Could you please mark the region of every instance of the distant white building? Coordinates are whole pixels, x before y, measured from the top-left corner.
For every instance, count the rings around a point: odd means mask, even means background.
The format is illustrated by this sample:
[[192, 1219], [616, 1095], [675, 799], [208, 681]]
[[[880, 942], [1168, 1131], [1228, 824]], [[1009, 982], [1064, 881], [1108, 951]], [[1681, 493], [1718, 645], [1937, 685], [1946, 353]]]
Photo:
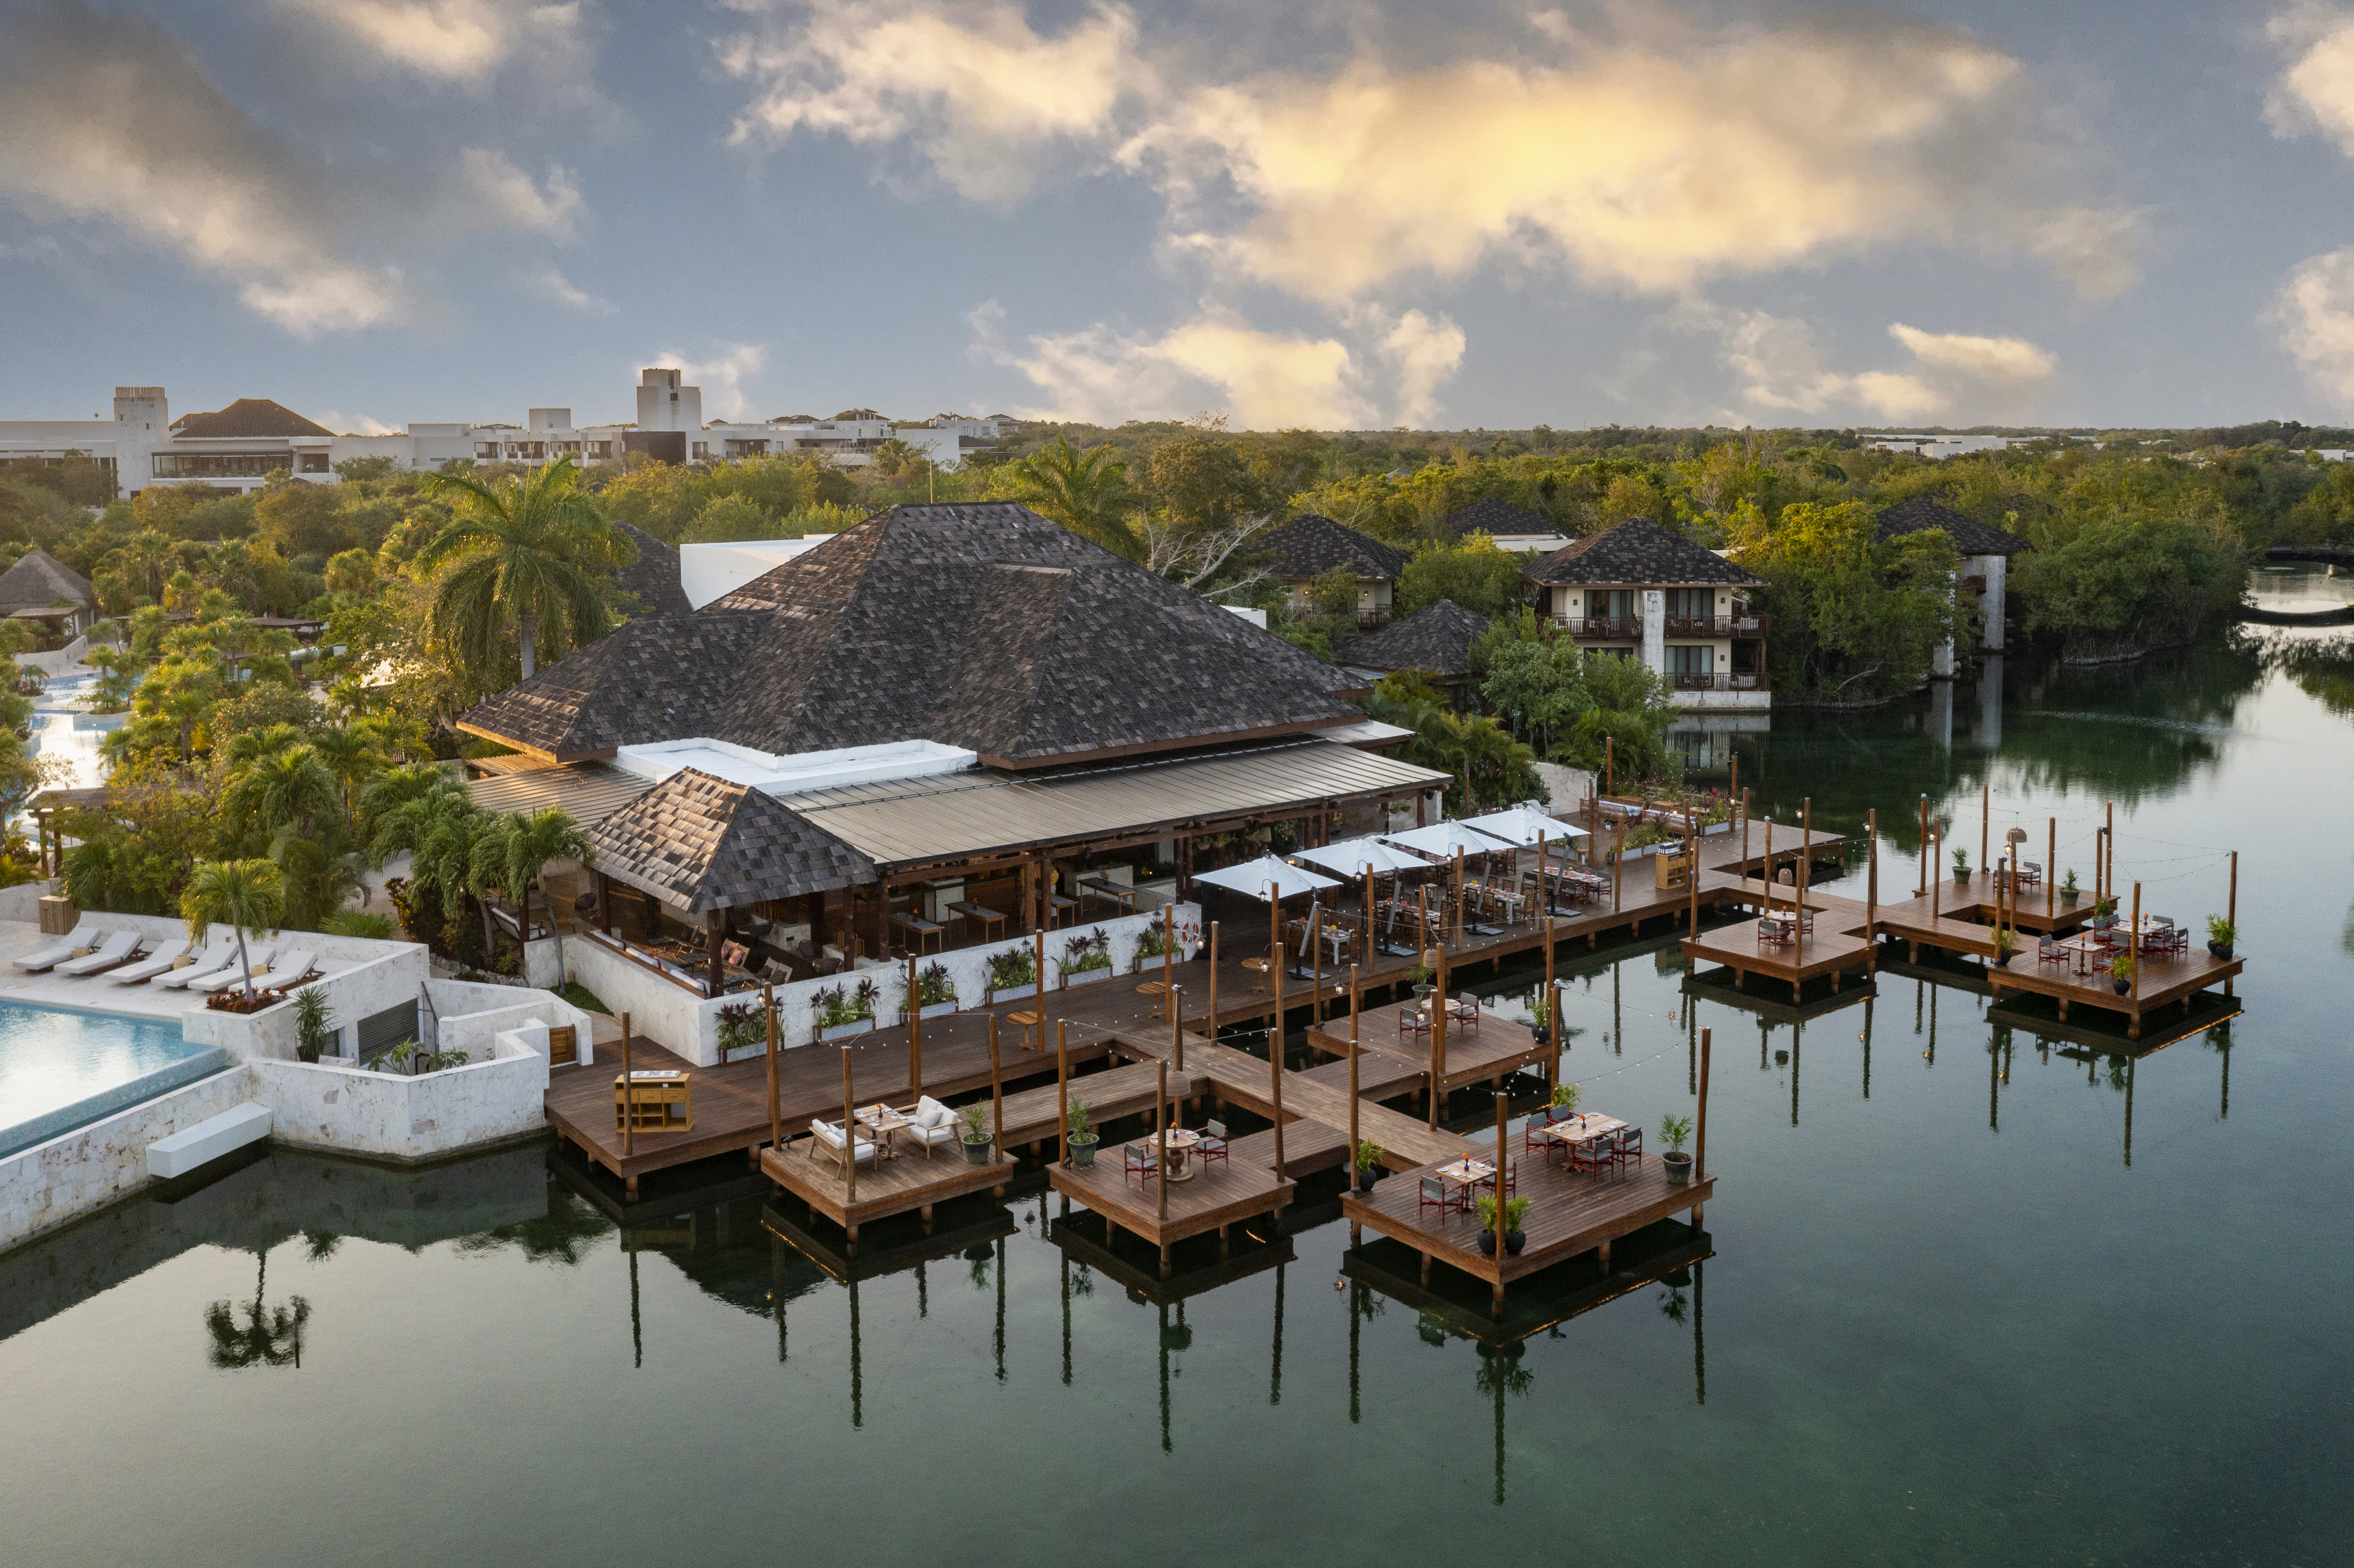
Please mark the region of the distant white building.
[[841, 466], [864, 466], [885, 440], [901, 440], [945, 471], [960, 468], [965, 453], [999, 439], [1000, 420], [949, 415], [911, 423], [894, 422], [870, 410], [855, 410], [826, 419], [793, 415], [759, 422], [703, 421], [700, 388], [686, 385], [675, 368], [647, 368], [636, 388], [636, 422], [575, 428], [569, 408], [532, 408], [525, 424], [413, 423], [403, 432], [372, 436], [337, 434], [270, 399], [242, 398], [220, 410], [171, 418], [164, 387], [117, 387], [112, 419], [0, 421], [0, 465], [53, 463], [78, 452], [113, 471], [122, 493], [133, 493], [150, 483], [190, 483], [237, 491], [258, 488], [277, 470], [311, 482], [335, 482], [335, 465], [356, 458], [388, 457], [403, 471], [433, 471], [454, 461], [540, 464], [568, 455], [584, 467], [619, 461], [634, 453], [684, 464], [814, 451]]

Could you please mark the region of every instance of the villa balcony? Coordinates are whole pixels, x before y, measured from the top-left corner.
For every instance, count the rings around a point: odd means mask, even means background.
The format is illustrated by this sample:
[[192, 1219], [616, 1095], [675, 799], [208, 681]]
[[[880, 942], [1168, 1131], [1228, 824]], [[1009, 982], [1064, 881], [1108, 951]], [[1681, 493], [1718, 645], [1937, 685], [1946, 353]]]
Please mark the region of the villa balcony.
[[1766, 617], [1746, 612], [1731, 616], [1709, 617], [1668, 616], [1665, 620], [1665, 634], [1671, 638], [1727, 638], [1761, 639], [1768, 635], [1769, 622]]
[[1553, 620], [1576, 639], [1616, 641], [1639, 640], [1643, 634], [1643, 622], [1639, 617], [1624, 618], [1555, 616]]
[[1389, 607], [1379, 607], [1373, 609], [1361, 609], [1357, 613], [1357, 625], [1360, 630], [1368, 631], [1376, 630], [1387, 624], [1392, 617]]
[[1673, 673], [1670, 677], [1675, 690], [1681, 692], [1766, 692], [1770, 690], [1768, 676], [1764, 671], [1723, 673]]

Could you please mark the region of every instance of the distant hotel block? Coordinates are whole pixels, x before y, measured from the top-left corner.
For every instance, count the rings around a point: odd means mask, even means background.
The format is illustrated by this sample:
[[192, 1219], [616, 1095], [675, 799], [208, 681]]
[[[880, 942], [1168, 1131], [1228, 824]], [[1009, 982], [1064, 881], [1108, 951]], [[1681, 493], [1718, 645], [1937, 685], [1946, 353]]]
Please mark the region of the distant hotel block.
[[792, 414], [756, 423], [704, 422], [699, 387], [683, 385], [677, 369], [652, 368], [642, 371], [634, 424], [574, 427], [568, 408], [530, 408], [525, 424], [414, 423], [403, 434], [339, 435], [270, 399], [242, 398], [217, 411], [171, 418], [164, 387], [119, 387], [111, 419], [0, 421], [0, 464], [55, 462], [78, 452], [113, 471], [123, 494], [154, 483], [198, 483], [224, 491], [259, 488], [268, 474], [281, 469], [306, 482], [334, 482], [334, 465], [355, 458], [387, 457], [403, 471], [432, 471], [453, 461], [539, 464], [569, 455], [585, 467], [616, 461], [633, 454], [675, 462], [818, 452], [842, 466], [864, 466], [882, 442], [896, 439], [927, 456], [943, 471], [960, 467], [965, 451], [997, 440], [1003, 418], [947, 415], [918, 422], [894, 422], [869, 409], [848, 410], [829, 419]]

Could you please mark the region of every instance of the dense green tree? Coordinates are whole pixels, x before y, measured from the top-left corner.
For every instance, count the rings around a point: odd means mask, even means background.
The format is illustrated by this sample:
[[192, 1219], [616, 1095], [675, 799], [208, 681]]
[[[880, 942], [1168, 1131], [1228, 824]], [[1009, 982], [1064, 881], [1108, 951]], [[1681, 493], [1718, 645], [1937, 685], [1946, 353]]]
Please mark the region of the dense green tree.
[[1500, 549], [1485, 535], [1473, 535], [1458, 545], [1430, 542], [1416, 549], [1395, 587], [1398, 612], [1408, 615], [1446, 599], [1490, 620], [1512, 614], [1527, 597], [1528, 588], [1523, 573], [1527, 558]]
[[628, 558], [627, 541], [599, 515], [590, 497], [578, 489], [569, 458], [493, 485], [462, 475], [436, 476], [435, 486], [457, 501], [452, 521], [416, 556], [415, 567], [438, 576], [430, 609], [433, 635], [476, 671], [493, 667], [510, 626], [514, 627], [523, 675], [528, 680], [541, 653], [552, 658], [604, 634], [611, 623], [596, 573]]
[[1142, 501], [1130, 481], [1128, 467], [1112, 446], [1100, 444], [1081, 453], [1061, 439], [1029, 457], [998, 470], [998, 492], [1106, 548], [1134, 558], [1141, 554], [1137, 534], [1129, 520]]

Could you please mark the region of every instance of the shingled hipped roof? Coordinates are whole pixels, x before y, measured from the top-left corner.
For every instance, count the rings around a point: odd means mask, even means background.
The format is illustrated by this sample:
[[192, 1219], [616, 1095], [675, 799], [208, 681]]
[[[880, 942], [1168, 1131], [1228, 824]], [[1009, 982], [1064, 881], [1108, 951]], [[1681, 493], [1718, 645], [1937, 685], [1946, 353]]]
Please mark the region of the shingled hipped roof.
[[694, 609], [683, 588], [678, 551], [644, 531], [623, 521], [615, 524], [631, 541], [638, 551], [634, 561], [614, 571], [614, 586], [633, 599], [632, 613], [639, 615], [688, 615]]
[[873, 863], [835, 836], [818, 828], [758, 789], [685, 768], [594, 826], [585, 833], [596, 852], [595, 869], [692, 915], [872, 883], [876, 875]]
[[1885, 539], [1910, 533], [1938, 529], [1947, 533], [1959, 556], [2012, 556], [2032, 547], [2028, 541], [2007, 531], [1962, 514], [1927, 497], [1915, 497], [1882, 511], [1876, 520], [1880, 536]]
[[270, 399], [241, 397], [222, 409], [207, 413], [190, 413], [173, 422], [172, 429], [182, 438], [196, 439], [329, 437], [334, 433]]
[[90, 580], [66, 567], [44, 550], [35, 546], [0, 576], [0, 613], [11, 613], [19, 609], [50, 607], [62, 598], [86, 608], [95, 603]]
[[1410, 559], [1405, 553], [1322, 514], [1304, 514], [1262, 537], [1259, 546], [1275, 552], [1271, 570], [1279, 579], [1293, 580], [1311, 578], [1339, 567], [1363, 580], [1395, 580]]
[[1341, 647], [1335, 654], [1336, 663], [1383, 672], [1419, 668], [1442, 676], [1458, 676], [1469, 671], [1469, 649], [1472, 641], [1490, 626], [1490, 620], [1445, 599]]
[[1685, 537], [1646, 519], [1629, 519], [1606, 531], [1572, 543], [1530, 565], [1524, 575], [1539, 583], [1663, 586], [1734, 585], [1761, 586], [1764, 581]]
[[1359, 711], [1328, 693], [1320, 662], [1237, 616], [1016, 504], [901, 505], [872, 517], [690, 615], [643, 616], [473, 709], [465, 726], [529, 750], [571, 758], [652, 742], [705, 736], [780, 756], [918, 738], [971, 750], [989, 762], [1019, 768], [1297, 732], [1355, 720]]
[[1482, 497], [1447, 514], [1442, 520], [1442, 528], [1457, 538], [1475, 533], [1508, 535], [1559, 534], [1564, 531], [1557, 524], [1496, 497]]

